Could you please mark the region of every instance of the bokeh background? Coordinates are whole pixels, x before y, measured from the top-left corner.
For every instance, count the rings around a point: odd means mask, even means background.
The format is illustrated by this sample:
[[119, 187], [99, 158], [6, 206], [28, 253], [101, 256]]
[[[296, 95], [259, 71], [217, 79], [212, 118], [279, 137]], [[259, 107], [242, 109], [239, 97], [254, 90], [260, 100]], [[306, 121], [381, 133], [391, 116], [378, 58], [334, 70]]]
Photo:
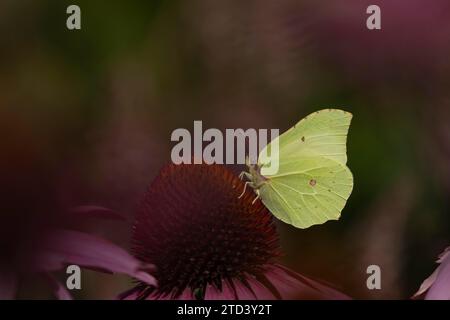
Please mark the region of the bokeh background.
[[[1, 238], [0, 258], [6, 259], [11, 243], [30, 235], [42, 221], [57, 219], [69, 207], [88, 203], [109, 207], [132, 217], [136, 202], [162, 166], [170, 160], [170, 133], [177, 128], [192, 129], [194, 120], [202, 120], [205, 128], [288, 128], [310, 112], [329, 107], [340, 107], [353, 113], [348, 145], [349, 165], [355, 177], [355, 187], [340, 220], [301, 231], [279, 222], [285, 264], [298, 272], [330, 282], [355, 298], [405, 299], [410, 297], [435, 267], [434, 259], [450, 242], [450, 2], [443, 0], [374, 1], [354, 0], [213, 1], [201, 0], [184, 1], [134, 0], [118, 2], [107, 1], [1, 0], [0, 5], [0, 125]], [[131, 284], [128, 278], [83, 271], [83, 289], [76, 294], [76, 298], [111, 298]], [[100, 234], [125, 247], [129, 245], [130, 224], [84, 222], [77, 227]], [[21, 281], [19, 298], [51, 298], [50, 292], [40, 280], [31, 278]], [[82, 14], [82, 31], [69, 31], [66, 27], [66, 9], [69, 4], [79, 4]], [[382, 290], [369, 291], [366, 286], [366, 267], [372, 264], [380, 265], [382, 272]], [[366, 9], [371, 3], [381, 6], [382, 30], [370, 31], [366, 28]]]

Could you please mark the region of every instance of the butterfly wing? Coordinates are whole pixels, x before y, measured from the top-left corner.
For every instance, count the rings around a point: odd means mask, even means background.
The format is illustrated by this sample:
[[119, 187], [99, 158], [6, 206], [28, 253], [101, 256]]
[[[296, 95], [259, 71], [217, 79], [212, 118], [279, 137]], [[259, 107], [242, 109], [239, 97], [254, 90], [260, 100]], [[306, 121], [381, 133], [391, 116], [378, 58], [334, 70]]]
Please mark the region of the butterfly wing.
[[[352, 113], [337, 109], [325, 109], [313, 113], [304, 118], [287, 131], [278, 137], [279, 149], [279, 156], [280, 162], [287, 157], [300, 156], [298, 157], [315, 156], [322, 156], [336, 161], [344, 165], [347, 163], [346, 145], [347, 135], [352, 117]], [[261, 152], [258, 159], [258, 164], [262, 167], [261, 174], [265, 176], [265, 169], [270, 161], [272, 141]]]
[[277, 174], [270, 177], [259, 190], [260, 196], [265, 205], [277, 218], [298, 228], [306, 228], [312, 225], [321, 224], [329, 220], [337, 220], [351, 193], [353, 186], [353, 177], [349, 169], [338, 161], [318, 156], [311, 157], [290, 157], [282, 160]]

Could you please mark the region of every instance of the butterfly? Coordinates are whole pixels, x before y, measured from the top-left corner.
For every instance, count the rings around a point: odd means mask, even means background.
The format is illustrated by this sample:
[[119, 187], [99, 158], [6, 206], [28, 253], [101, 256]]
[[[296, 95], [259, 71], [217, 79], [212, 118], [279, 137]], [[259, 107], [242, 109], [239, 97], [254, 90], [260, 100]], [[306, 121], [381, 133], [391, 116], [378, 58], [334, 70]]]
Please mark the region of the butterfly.
[[[270, 211], [279, 219], [298, 228], [305, 228], [331, 220], [338, 220], [353, 188], [353, 176], [350, 170], [346, 165], [347, 161], [346, 144], [348, 131], [352, 117], [351, 113], [337, 109], [324, 109], [308, 115], [291, 128], [270, 142], [259, 154], [256, 164], [250, 164], [247, 159], [248, 172], [241, 173], [240, 178], [245, 176], [248, 180], [245, 184], [243, 195], [247, 185], [253, 188], [258, 197]], [[271, 149], [278, 152], [278, 159], [279, 163], [277, 173], [269, 169], [272, 156]], [[278, 149], [273, 148], [275, 139], [278, 139]]]

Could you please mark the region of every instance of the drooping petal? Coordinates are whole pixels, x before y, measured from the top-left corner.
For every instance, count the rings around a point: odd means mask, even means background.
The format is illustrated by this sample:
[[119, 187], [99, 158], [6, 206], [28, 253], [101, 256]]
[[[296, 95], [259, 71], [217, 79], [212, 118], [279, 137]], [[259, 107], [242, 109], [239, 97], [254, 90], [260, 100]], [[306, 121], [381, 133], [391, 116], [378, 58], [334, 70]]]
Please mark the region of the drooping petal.
[[17, 291], [17, 276], [15, 273], [10, 270], [6, 268], [0, 268], [0, 300], [9, 300], [14, 299], [15, 296]]
[[[237, 279], [231, 281], [222, 281], [222, 288], [218, 289], [216, 285], [207, 285], [204, 300], [274, 300], [281, 299], [330, 300], [348, 300], [350, 297], [326, 284], [308, 278], [280, 265], [268, 265], [264, 276], [258, 278], [249, 276], [242, 281]], [[123, 294], [121, 298], [129, 300], [138, 299], [143, 296], [139, 286]], [[195, 297], [191, 289], [187, 288], [180, 295], [176, 297], [176, 300], [195, 300]], [[170, 295], [163, 295], [151, 294], [142, 298], [152, 300], [156, 299], [160, 300], [173, 299]]]
[[226, 285], [221, 292], [214, 287], [208, 288], [205, 297], [206, 300], [221, 300], [226, 299], [249, 300], [305, 299], [308, 300], [347, 300], [351, 298], [330, 286], [308, 278], [280, 265], [271, 265], [266, 268], [267, 270], [263, 277], [257, 278], [248, 277], [246, 283], [236, 280], [231, 284]]
[[36, 266], [42, 271], [49, 271], [58, 270], [69, 264], [73, 264], [92, 269], [110, 273], [122, 273], [144, 282], [150, 285], [156, 285], [156, 281], [154, 277], [147, 272], [154, 271], [154, 266], [150, 264], [146, 264], [142, 263], [123, 249], [110, 242], [92, 235], [76, 231], [62, 230], [58, 230], [49, 235], [44, 243], [44, 248], [36, 257]]
[[439, 257], [437, 261], [440, 265], [436, 269], [428, 278], [424, 280], [419, 289], [412, 298], [417, 298], [426, 292], [425, 299], [428, 300], [450, 300], [450, 247], [447, 247], [444, 251]]
[[270, 268], [266, 274], [268, 279], [278, 291], [282, 299], [297, 299], [320, 300], [348, 300], [350, 297], [328, 285], [319, 281], [308, 278], [280, 265], [277, 265]]

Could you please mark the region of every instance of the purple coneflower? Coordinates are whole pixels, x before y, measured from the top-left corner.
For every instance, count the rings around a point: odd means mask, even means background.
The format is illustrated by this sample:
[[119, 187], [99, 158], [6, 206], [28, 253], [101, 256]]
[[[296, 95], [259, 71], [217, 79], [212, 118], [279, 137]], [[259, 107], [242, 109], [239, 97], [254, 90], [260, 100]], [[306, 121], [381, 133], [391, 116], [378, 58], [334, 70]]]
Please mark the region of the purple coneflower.
[[259, 200], [252, 204], [255, 196], [251, 190], [239, 198], [245, 184], [222, 165], [169, 165], [164, 167], [145, 194], [139, 206], [133, 230], [133, 254], [144, 263], [153, 264], [157, 267], [154, 275], [158, 282], [158, 286], [140, 282], [132, 289], [122, 294], [120, 298], [135, 299], [281, 299], [298, 298], [321, 299], [347, 299], [347, 296], [327, 286], [298, 274], [278, 264], [277, 260], [280, 255], [279, 239], [271, 214]]

